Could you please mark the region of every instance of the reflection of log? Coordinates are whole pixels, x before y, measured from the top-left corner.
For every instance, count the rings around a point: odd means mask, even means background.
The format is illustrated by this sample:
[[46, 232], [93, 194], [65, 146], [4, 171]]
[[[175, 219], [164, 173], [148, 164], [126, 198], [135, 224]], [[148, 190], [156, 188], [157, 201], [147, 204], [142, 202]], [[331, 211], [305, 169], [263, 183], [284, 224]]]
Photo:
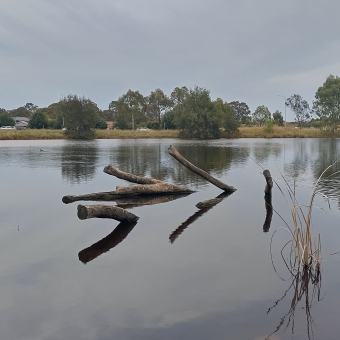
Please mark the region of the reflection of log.
[[169, 237], [170, 242], [173, 243], [177, 239], [179, 235], [183, 233], [183, 232], [187, 227], [213, 207], [209, 207], [197, 211], [196, 213], [191, 216], [184, 222], [175, 230], [173, 231]]
[[79, 252], [78, 256], [80, 261], [85, 264], [91, 261], [102, 254], [108, 251], [123, 241], [132, 230], [137, 223], [138, 222], [125, 222], [119, 224], [109, 235], [87, 248]]
[[266, 218], [263, 227], [263, 232], [268, 232], [270, 228], [273, 214], [272, 200], [272, 196], [270, 195], [265, 195], [265, 202], [266, 214]]
[[140, 206], [157, 204], [169, 202], [180, 198], [186, 197], [189, 194], [167, 194], [169, 195], [155, 196], [141, 196], [124, 198], [116, 199], [115, 201], [118, 207], [124, 208], [125, 209], [132, 208]]
[[131, 213], [126, 210], [119, 207], [114, 206], [102, 205], [89, 205], [91, 206], [78, 205], [77, 210], [78, 208], [78, 218], [82, 220], [96, 217], [97, 218], [109, 218], [114, 219], [121, 222], [129, 222], [138, 221], [139, 217]]
[[237, 190], [233, 187], [228, 185], [222, 182], [210, 175], [208, 173], [194, 165], [188, 161], [171, 145], [170, 145], [168, 149], [169, 154], [190, 170], [198, 175], [202, 177], [214, 185], [225, 191], [229, 192], [233, 192]]
[[219, 203], [223, 200], [230, 195], [230, 193], [226, 193], [224, 192], [215, 198], [203, 201], [196, 204], [196, 207], [199, 209], [203, 209], [205, 208], [214, 206]]
[[269, 170], [265, 170], [264, 169], [263, 174], [266, 180], [265, 194], [267, 195], [271, 195], [271, 193], [273, 185], [273, 181]]
[[170, 242], [173, 243], [178, 237], [186, 228], [200, 217], [211, 209], [217, 204], [230, 195], [226, 193], [222, 193], [215, 198], [210, 200], [200, 202], [195, 206], [200, 209], [200, 210], [191, 216], [184, 222], [174, 231], [172, 233], [169, 238]]
[[114, 176], [121, 179], [126, 180], [133, 183], [142, 184], [155, 184], [163, 182], [156, 179], [138, 176], [120, 170], [111, 165], [112, 164], [105, 166], [103, 171], [106, 173]]
[[155, 184], [151, 184], [131, 186], [120, 187], [115, 191], [94, 193], [76, 196], [69, 195], [62, 198], [62, 200], [65, 204], [81, 200], [86, 201], [110, 201], [114, 200], [118, 198], [123, 198], [131, 196], [156, 195], [168, 194], [172, 194], [176, 193], [181, 194], [187, 193], [188, 194], [194, 192], [186, 187], [170, 184], [162, 182]]

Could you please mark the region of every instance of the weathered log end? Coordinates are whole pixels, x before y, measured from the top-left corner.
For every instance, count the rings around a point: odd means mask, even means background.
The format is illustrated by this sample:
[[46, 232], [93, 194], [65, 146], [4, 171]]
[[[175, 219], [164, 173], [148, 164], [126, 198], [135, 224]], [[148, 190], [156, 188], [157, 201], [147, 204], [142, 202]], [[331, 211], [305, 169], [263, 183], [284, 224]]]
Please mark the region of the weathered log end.
[[75, 201], [74, 196], [70, 195], [66, 195], [68, 196], [65, 196], [62, 198], [62, 202], [66, 204], [67, 204], [71, 203]]
[[92, 218], [109, 218], [114, 219], [121, 222], [133, 222], [138, 221], [139, 217], [133, 214], [122, 208], [114, 206], [104, 205], [98, 204], [100, 205], [92, 205], [88, 206], [82, 205], [78, 205], [77, 210], [77, 214], [78, 218], [82, 220]]
[[273, 182], [270, 171], [266, 169], [266, 170], [263, 171], [263, 174], [265, 178], [267, 185], [266, 183], [265, 191], [265, 195], [271, 195], [272, 192]]

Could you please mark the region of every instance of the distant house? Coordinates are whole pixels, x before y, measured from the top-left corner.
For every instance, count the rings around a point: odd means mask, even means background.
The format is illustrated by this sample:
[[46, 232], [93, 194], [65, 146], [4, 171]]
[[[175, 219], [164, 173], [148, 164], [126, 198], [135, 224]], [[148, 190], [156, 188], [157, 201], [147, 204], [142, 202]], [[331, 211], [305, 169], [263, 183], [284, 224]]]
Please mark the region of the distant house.
[[29, 122], [29, 118], [23, 117], [13, 117], [13, 119], [14, 119], [16, 123], [24, 122], [28, 124]]
[[114, 125], [114, 122], [112, 121], [106, 121], [107, 125], [107, 129], [113, 129]]
[[16, 130], [23, 130], [27, 128], [28, 127], [29, 119], [25, 117], [13, 117], [13, 118], [15, 121], [15, 126]]

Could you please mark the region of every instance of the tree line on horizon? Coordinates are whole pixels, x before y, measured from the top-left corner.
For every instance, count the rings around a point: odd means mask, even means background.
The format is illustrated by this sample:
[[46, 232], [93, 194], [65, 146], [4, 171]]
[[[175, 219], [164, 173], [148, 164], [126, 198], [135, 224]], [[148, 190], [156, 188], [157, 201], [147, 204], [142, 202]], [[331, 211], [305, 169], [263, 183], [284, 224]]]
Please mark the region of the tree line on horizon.
[[[26, 117], [30, 119], [29, 127], [35, 129], [49, 128], [54, 129], [66, 128], [66, 132], [70, 138], [93, 138], [93, 129], [107, 129], [107, 121], [113, 121], [116, 129], [135, 129], [141, 127], [153, 129], [178, 129], [183, 138], [198, 138], [203, 139], [218, 138], [222, 130], [231, 133], [237, 132], [240, 124], [261, 126], [284, 125], [283, 114], [278, 109], [272, 114], [266, 106], [262, 105], [257, 107], [252, 114], [246, 102], [233, 101], [229, 103], [220, 98], [212, 100], [208, 89], [201, 87], [188, 88], [184, 86], [175, 88], [168, 97], [159, 87], [147, 96], [143, 96], [139, 91], [129, 91], [110, 103], [107, 110], [100, 110], [96, 103], [87, 98], [71, 94], [61, 98], [59, 102], [52, 104], [45, 108], [40, 108], [32, 103], [28, 103], [22, 107], [12, 110], [0, 109], [0, 126], [15, 124], [13, 117]], [[304, 126], [312, 126], [322, 129], [336, 130], [340, 122], [340, 77], [330, 75], [316, 93], [312, 108], [300, 95], [294, 94], [285, 100], [285, 105], [291, 109], [300, 128]]]

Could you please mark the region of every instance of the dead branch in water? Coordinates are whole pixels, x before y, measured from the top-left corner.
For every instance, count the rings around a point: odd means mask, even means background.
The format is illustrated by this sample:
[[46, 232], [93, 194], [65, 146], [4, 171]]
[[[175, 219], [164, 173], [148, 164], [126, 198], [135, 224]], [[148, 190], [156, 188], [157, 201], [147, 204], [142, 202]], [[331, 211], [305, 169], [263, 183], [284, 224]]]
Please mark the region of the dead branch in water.
[[163, 181], [157, 180], [156, 179], [139, 176], [129, 173], [125, 172], [114, 167], [114, 166], [110, 164], [106, 166], [105, 166], [103, 171], [108, 174], [116, 177], [133, 183], [142, 184], [151, 184], [164, 183]]
[[150, 184], [131, 186], [120, 186], [116, 191], [93, 193], [75, 196], [69, 195], [63, 197], [62, 199], [63, 203], [68, 204], [77, 201], [110, 201], [114, 200], [118, 198], [126, 198], [132, 196], [156, 195], [173, 194], [189, 194], [194, 192], [194, 191], [182, 186], [170, 184], [163, 182], [155, 184]]
[[271, 193], [273, 185], [273, 181], [269, 170], [268, 171], [267, 169], [263, 171], [263, 174], [266, 180], [266, 184], [267, 182], [265, 189], [265, 195], [271, 195]]
[[139, 217], [133, 214], [122, 208], [114, 206], [105, 205], [101, 205], [91, 205], [87, 206], [83, 205], [78, 205], [77, 210], [78, 210], [77, 214], [79, 219], [83, 220], [93, 218], [109, 218], [114, 219], [121, 222], [133, 222], [138, 221]]
[[170, 145], [168, 149], [169, 154], [172, 156], [187, 168], [198, 175], [202, 177], [208, 181], [212, 184], [223, 190], [227, 192], [233, 192], [237, 190], [233, 187], [228, 185], [222, 182], [210, 175], [208, 173], [194, 165], [188, 161], [171, 145]]
[[263, 225], [263, 232], [268, 232], [270, 228], [273, 214], [272, 200], [272, 196], [270, 195], [265, 195], [264, 199], [265, 199], [266, 216], [265, 221]]

